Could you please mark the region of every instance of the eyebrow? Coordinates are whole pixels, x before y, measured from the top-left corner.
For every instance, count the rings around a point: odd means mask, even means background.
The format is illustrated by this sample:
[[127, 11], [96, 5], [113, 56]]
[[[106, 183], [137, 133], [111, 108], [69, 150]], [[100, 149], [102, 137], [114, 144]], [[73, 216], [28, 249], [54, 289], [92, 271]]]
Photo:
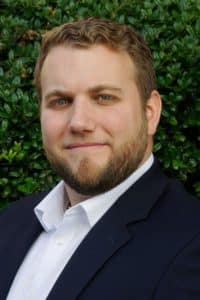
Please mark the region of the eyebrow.
[[[97, 85], [99, 86], [95, 86], [88, 89], [87, 92], [89, 94], [98, 93], [104, 90], [107, 90], [119, 93], [121, 94], [123, 89], [108, 85]], [[73, 97], [73, 93], [69, 92], [70, 91], [64, 90], [55, 89], [51, 91], [45, 96], [45, 100], [48, 100], [50, 97], [55, 96], [60, 96], [64, 97], [68, 96], [69, 97]]]
[[107, 85], [99, 85], [88, 89], [88, 92], [91, 93], [96, 93], [100, 92], [104, 90], [108, 90], [120, 93], [122, 93], [122, 89], [120, 88], [118, 88], [113, 86]]
[[53, 96], [57, 96], [66, 97], [66, 96], [70, 97], [74, 96], [72, 94], [67, 92], [68, 91], [55, 89], [46, 94], [45, 98], [45, 102], [46, 101]]

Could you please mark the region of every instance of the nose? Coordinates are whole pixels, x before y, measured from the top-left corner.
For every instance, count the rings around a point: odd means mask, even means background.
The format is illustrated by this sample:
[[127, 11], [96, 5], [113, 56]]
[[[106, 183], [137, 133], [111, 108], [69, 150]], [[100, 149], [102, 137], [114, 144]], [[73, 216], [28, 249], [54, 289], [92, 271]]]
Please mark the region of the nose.
[[92, 108], [91, 106], [86, 99], [82, 98], [78, 98], [80, 99], [74, 99], [74, 100], [71, 107], [68, 125], [69, 130], [73, 133], [80, 133], [80, 134], [93, 131], [95, 127], [94, 117], [94, 113], [92, 112]]

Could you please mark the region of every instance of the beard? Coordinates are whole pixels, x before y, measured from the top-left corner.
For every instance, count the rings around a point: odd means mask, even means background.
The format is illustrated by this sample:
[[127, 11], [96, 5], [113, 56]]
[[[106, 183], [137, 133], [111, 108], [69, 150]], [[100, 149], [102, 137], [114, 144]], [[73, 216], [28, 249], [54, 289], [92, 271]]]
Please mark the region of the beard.
[[147, 123], [146, 118], [144, 118], [140, 129], [136, 137], [131, 138], [133, 139], [123, 144], [117, 151], [113, 152], [112, 158], [107, 162], [106, 166], [102, 168], [98, 167], [95, 167], [88, 157], [83, 158], [80, 162], [76, 172], [73, 172], [69, 164], [66, 163], [62, 158], [57, 156], [49, 149], [44, 145], [46, 156], [50, 164], [55, 171], [65, 182], [68, 185], [79, 194], [93, 196], [103, 193], [111, 189], [123, 181], [137, 169], [143, 160], [145, 156], [147, 149], [148, 142], [147, 137]]

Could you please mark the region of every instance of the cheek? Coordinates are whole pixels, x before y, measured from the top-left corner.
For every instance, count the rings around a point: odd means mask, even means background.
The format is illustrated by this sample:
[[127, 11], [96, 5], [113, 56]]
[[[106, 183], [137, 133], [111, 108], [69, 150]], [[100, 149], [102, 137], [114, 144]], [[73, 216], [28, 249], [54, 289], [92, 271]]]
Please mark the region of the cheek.
[[103, 119], [106, 125], [107, 130], [109, 131], [111, 135], [115, 137], [119, 137], [119, 139], [123, 140], [128, 136], [134, 136], [134, 135], [139, 129], [141, 124], [141, 120], [140, 115], [136, 112], [135, 114], [130, 108], [124, 109], [120, 108], [113, 111], [105, 117], [105, 114]]
[[63, 131], [64, 125], [63, 119], [59, 115], [55, 114], [52, 114], [48, 112], [43, 112], [41, 115], [41, 129], [42, 133], [43, 141], [53, 142], [61, 136]]

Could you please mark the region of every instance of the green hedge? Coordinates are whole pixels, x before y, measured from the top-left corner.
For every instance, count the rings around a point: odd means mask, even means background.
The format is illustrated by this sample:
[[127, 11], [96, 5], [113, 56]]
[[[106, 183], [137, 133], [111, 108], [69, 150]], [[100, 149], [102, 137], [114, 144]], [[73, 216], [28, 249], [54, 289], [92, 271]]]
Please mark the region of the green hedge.
[[155, 151], [168, 175], [180, 178], [192, 193], [200, 197], [200, 151], [199, 147], [200, 137], [200, 93], [199, 89], [200, 83], [200, 0], [123, 0], [102, 1], [94, 0], [1, 0], [0, 9], [0, 144], [0, 202], [2, 206], [26, 194], [45, 189], [55, 184], [57, 179], [50, 169], [43, 155], [41, 144], [39, 121], [36, 95], [32, 83], [34, 65], [38, 52], [42, 33], [51, 28], [62, 23], [91, 16], [111, 19], [132, 26], [142, 34], [152, 49], [158, 78], [158, 86], [163, 99], [164, 107], [160, 127], [155, 140]]

